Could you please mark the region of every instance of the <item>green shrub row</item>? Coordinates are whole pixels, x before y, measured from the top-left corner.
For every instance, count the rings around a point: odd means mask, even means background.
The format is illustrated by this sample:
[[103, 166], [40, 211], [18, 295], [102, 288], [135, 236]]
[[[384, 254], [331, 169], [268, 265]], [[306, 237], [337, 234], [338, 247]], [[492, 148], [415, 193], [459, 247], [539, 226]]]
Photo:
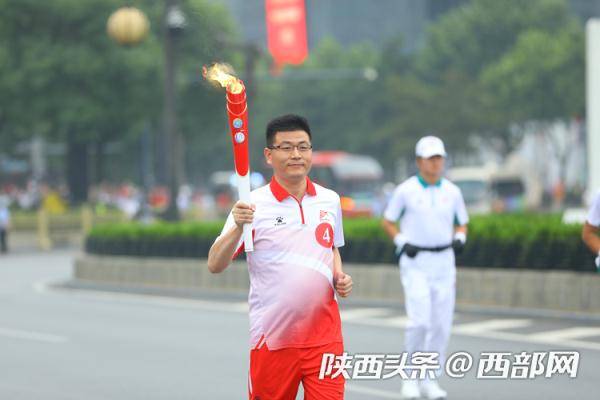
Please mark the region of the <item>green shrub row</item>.
[[[462, 255], [457, 257], [457, 264], [463, 266], [505, 268], [552, 269], [583, 271], [594, 271], [593, 257], [580, 239], [581, 225], [564, 225], [558, 215], [512, 214], [503, 215], [476, 216], [471, 219], [467, 245]], [[94, 254], [171, 257], [206, 257], [212, 243], [221, 230], [223, 221], [215, 222], [141, 225], [129, 223], [96, 226], [86, 239], [86, 252]], [[344, 261], [360, 263], [397, 263], [394, 247], [381, 228], [380, 221], [376, 219], [349, 219], [344, 221], [344, 229], [346, 245], [340, 249]]]
[[171, 224], [167, 223], [159, 223], [148, 225], [136, 223], [125, 223], [106, 225], [95, 226], [85, 240], [85, 251], [92, 254], [161, 257], [202, 258], [207, 256], [210, 247], [215, 238], [221, 232], [223, 221], [218, 222], [188, 223]]

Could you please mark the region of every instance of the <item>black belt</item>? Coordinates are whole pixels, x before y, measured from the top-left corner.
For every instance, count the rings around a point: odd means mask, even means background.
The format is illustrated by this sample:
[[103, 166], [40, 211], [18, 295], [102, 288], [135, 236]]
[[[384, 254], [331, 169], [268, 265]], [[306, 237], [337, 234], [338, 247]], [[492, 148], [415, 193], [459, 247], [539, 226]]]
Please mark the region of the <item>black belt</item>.
[[434, 247], [423, 247], [415, 246], [418, 250], [419, 251], [440, 252], [443, 251], [452, 247], [453, 246], [452, 243], [447, 245]]
[[[441, 246], [431, 247], [423, 247], [411, 245], [418, 250], [416, 251], [418, 252], [424, 251], [429, 252], [441, 252], [448, 249], [453, 247], [453, 243], [449, 243], [451, 244]], [[402, 256], [402, 253], [403, 255], [405, 249], [403, 248], [398, 255], [398, 257]]]

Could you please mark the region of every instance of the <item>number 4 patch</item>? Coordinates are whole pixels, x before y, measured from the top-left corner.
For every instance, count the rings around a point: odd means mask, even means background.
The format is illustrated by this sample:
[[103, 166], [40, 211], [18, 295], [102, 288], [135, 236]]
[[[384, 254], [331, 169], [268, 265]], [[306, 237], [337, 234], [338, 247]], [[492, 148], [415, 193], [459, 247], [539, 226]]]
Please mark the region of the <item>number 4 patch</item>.
[[322, 246], [328, 248], [333, 248], [333, 230], [332, 226], [328, 223], [322, 223], [317, 226], [315, 232], [315, 236], [318, 243]]

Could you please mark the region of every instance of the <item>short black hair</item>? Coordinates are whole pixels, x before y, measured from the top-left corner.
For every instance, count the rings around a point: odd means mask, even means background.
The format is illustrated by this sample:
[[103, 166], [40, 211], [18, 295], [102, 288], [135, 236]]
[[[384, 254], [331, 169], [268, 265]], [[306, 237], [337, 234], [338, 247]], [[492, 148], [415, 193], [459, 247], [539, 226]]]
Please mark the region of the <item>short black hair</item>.
[[300, 130], [305, 131], [312, 140], [312, 137], [310, 127], [305, 117], [293, 114], [287, 114], [275, 118], [268, 122], [266, 129], [266, 143], [268, 147], [273, 145], [275, 134], [278, 132], [286, 132]]

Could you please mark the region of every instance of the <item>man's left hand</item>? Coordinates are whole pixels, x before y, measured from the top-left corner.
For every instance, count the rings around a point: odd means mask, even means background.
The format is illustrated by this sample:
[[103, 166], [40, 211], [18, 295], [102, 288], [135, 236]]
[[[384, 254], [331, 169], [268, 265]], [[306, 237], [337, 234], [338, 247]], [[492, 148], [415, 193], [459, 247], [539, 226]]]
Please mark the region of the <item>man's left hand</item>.
[[460, 255], [463, 252], [465, 244], [456, 238], [452, 243], [452, 247], [456, 255]]
[[456, 255], [460, 255], [463, 251], [465, 246], [466, 240], [466, 234], [463, 232], [456, 232], [452, 243], [452, 247]]
[[343, 273], [338, 273], [334, 278], [334, 286], [336, 291], [340, 297], [347, 297], [352, 290], [353, 281], [351, 276], [347, 274]]

